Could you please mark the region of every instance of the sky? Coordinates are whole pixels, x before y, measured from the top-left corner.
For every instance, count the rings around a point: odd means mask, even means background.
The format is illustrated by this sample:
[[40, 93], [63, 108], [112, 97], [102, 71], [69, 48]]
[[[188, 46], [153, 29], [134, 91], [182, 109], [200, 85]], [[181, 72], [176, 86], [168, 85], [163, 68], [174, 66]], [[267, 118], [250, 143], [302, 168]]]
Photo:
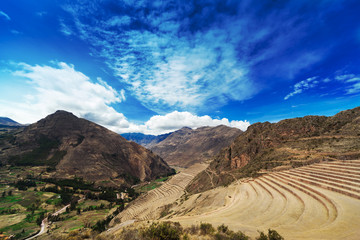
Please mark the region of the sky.
[[119, 133], [136, 132], [156, 135], [173, 131], [185, 126], [194, 128], [221, 124], [246, 130], [251, 123], [268, 121], [275, 122], [288, 118], [301, 117], [307, 115], [331, 115], [360, 105], [360, 4], [358, 0], [237, 0], [233, 1], [221, 0], [136, 1], [126, 0], [16, 0], [0, 0], [0, 116], [8, 117], [23, 124], [35, 122], [59, 109], [69, 111], [80, 117], [88, 119]]

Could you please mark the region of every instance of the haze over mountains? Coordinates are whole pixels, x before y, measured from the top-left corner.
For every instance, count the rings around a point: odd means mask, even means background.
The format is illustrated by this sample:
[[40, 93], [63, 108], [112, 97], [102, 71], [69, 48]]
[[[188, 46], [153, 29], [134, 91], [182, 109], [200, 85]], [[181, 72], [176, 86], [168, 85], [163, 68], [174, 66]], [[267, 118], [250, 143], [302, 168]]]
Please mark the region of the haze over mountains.
[[0, 132], [8, 131], [9, 130], [19, 128], [23, 126], [23, 125], [9, 118], [5, 117], [0, 117]]
[[139, 133], [122, 134], [125, 138], [136, 142], [148, 148], [161, 157], [170, 165], [182, 167], [188, 167], [196, 163], [200, 163], [205, 161], [212, 157], [222, 149], [230, 144], [242, 131], [236, 128], [226, 127], [228, 126], [220, 125], [216, 127], [202, 127], [195, 129], [184, 127], [174, 132], [158, 136], [146, 135]]
[[153, 146], [167, 138], [171, 133], [164, 134], [158, 135], [149, 135], [141, 133], [125, 133], [121, 134], [123, 137], [130, 141], [133, 141], [147, 148], [149, 148]]
[[0, 158], [1, 163], [6, 164], [29, 166], [44, 165], [53, 170], [50, 176], [60, 178], [82, 177], [88, 181], [92, 181], [99, 183], [107, 181], [111, 184], [133, 184], [140, 180], [150, 180], [160, 176], [172, 174], [173, 170], [158, 156], [141, 146], [133, 142], [129, 142], [118, 134], [87, 120], [78, 118], [69, 112], [61, 111], [56, 112], [37, 122], [15, 132], [15, 133], [2, 136], [0, 144], [1, 149]]

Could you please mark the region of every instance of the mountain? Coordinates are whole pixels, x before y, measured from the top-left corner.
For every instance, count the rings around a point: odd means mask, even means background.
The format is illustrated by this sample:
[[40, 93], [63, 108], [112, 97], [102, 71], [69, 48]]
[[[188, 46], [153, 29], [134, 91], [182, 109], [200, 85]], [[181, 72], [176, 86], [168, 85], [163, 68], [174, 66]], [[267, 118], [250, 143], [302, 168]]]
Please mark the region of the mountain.
[[147, 148], [149, 148], [153, 146], [162, 141], [170, 135], [170, 133], [159, 135], [158, 136], [152, 135], [148, 135], [140, 133], [124, 133], [120, 135], [122, 136], [129, 141], [133, 141]]
[[6, 129], [10, 129], [22, 127], [23, 125], [9, 118], [5, 117], [0, 117], [0, 129], [4, 128]]
[[193, 130], [193, 129], [186, 127], [172, 133], [162, 141], [150, 147], [150, 149], [161, 157], [170, 165], [184, 167], [188, 167], [195, 163], [202, 162], [213, 156], [223, 148], [229, 145], [236, 137], [242, 133], [242, 131], [236, 128], [232, 128], [222, 125], [215, 127], [201, 127]]
[[196, 176], [194, 180], [186, 189], [190, 192], [201, 192], [217, 186], [226, 185], [239, 178], [257, 176], [268, 171], [274, 171], [293, 168], [317, 162], [346, 159], [358, 159], [360, 156], [360, 107], [341, 112], [331, 117], [319, 116], [308, 116], [300, 118], [289, 119], [274, 123], [265, 122], [252, 124], [244, 133], [237, 137], [229, 147], [223, 149], [220, 153], [215, 156], [207, 169]]
[[94, 181], [98, 183], [109, 181], [116, 183], [134, 184], [137, 180], [147, 181], [157, 177], [173, 173], [173, 170], [158, 156], [141, 146], [133, 142], [129, 142], [118, 134], [92, 122], [79, 118], [68, 112], [62, 111], [58, 111], [43, 119], [22, 129], [9, 133], [1, 135], [0, 142], [0, 162], [13, 165], [32, 166], [42, 165], [57, 171], [51, 173], [51, 177], [60, 178], [71, 178], [75, 176], [83, 178], [88, 181]]

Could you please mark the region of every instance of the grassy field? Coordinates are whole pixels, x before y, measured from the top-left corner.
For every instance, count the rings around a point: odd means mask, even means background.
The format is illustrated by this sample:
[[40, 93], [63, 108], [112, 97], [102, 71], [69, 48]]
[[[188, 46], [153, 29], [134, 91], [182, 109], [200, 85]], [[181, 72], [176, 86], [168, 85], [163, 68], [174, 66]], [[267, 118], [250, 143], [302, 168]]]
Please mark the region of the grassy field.
[[143, 184], [139, 186], [135, 187], [135, 190], [139, 193], [144, 193], [154, 189], [160, 187], [163, 183], [164, 182], [170, 178], [168, 177], [161, 177], [163, 178], [159, 178], [147, 183], [148, 184]]

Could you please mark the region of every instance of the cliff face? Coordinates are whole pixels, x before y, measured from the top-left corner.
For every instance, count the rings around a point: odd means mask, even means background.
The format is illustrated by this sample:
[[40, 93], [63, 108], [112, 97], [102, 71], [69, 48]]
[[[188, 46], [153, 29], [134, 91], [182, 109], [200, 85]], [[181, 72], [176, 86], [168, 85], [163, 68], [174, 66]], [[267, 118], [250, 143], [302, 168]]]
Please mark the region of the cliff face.
[[170, 174], [174, 171], [158, 156], [141, 146], [133, 142], [129, 142], [118, 134], [87, 120], [78, 118], [72, 114], [64, 111], [57, 111], [57, 112], [23, 129], [3, 137], [2, 142], [0, 142], [0, 162], [16, 165], [45, 165], [55, 169], [51, 174], [52, 177], [65, 178], [76, 176], [81, 177], [88, 181], [103, 182], [110, 179], [116, 182], [130, 184], [134, 183], [136, 179], [142, 180], [148, 180], [156, 178], [158, 176]]
[[225, 185], [230, 183], [236, 179], [243, 177], [255, 176], [267, 171], [275, 171], [281, 169], [286, 169], [322, 161], [336, 159], [348, 159], [360, 157], [360, 107], [353, 109], [341, 112], [332, 117], [318, 116], [308, 116], [301, 118], [288, 119], [272, 124], [268, 122], [262, 123], [256, 123], [250, 126], [247, 131], [242, 134], [228, 147], [224, 149], [217, 155], [213, 159], [208, 169], [198, 175], [194, 180], [192, 184], [188, 186], [188, 191], [193, 192], [203, 191], [211, 188], [211, 185], [206, 184], [211, 179], [215, 186]]
[[222, 125], [215, 127], [204, 127], [193, 129], [185, 127], [179, 130], [174, 132], [162, 141], [149, 148], [154, 152], [160, 156], [170, 165], [184, 167], [188, 167], [195, 163], [202, 162], [212, 157], [216, 154], [223, 148], [230, 145], [230, 144], [236, 137], [242, 133], [242, 131], [236, 128], [232, 128]]

